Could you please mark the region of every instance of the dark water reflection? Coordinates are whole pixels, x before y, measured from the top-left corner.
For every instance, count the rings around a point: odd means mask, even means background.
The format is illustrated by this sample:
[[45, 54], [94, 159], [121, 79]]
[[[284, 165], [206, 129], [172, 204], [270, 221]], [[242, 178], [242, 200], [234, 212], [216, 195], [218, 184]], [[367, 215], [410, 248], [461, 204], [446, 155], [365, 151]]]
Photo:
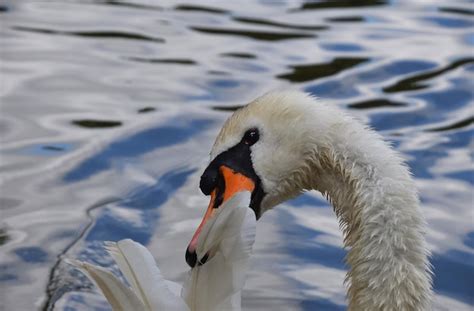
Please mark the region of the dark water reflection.
[[311, 34], [300, 33], [284, 32], [278, 32], [274, 31], [270, 32], [250, 30], [242, 30], [226, 29], [218, 28], [196, 27], [191, 27], [192, 30], [199, 32], [211, 34], [231, 36], [240, 36], [263, 41], [279, 41], [293, 39], [312, 38], [315, 36]]
[[293, 66], [293, 72], [277, 76], [277, 78], [288, 80], [292, 82], [305, 82], [319, 79], [337, 74], [345, 70], [353, 67], [357, 65], [365, 62], [370, 59], [364, 58], [334, 58], [331, 62], [324, 64], [319, 64], [299, 65]]
[[458, 60], [447, 66], [436, 70], [418, 75], [415, 75], [406, 79], [402, 79], [395, 84], [391, 86], [384, 88], [383, 91], [387, 93], [408, 91], [422, 89], [428, 87], [425, 83], [419, 83], [433, 78], [446, 73], [457, 68], [465, 65], [474, 62], [474, 58], [468, 58], [466, 59]]
[[[414, 173], [429, 226], [427, 236], [433, 254], [435, 310], [471, 310], [474, 306], [473, 152], [474, 27], [472, 1], [457, 1], [443, 4], [433, 1], [238, 1], [192, 3], [175, 1], [40, 1], [18, 0], [0, 4], [2, 74], [0, 128], [1, 155], [0, 170], [0, 310], [108, 310], [108, 306], [84, 276], [64, 264], [64, 256], [78, 258], [114, 268], [102, 247], [102, 241], [132, 238], [148, 246], [169, 279], [181, 280], [187, 269], [183, 252], [208, 202], [198, 191], [198, 180], [214, 138], [224, 119], [233, 111], [266, 90], [291, 86], [312, 93], [325, 101], [344, 108], [371, 125], [405, 155]], [[260, 220], [252, 266], [243, 294], [244, 310], [344, 310], [346, 305], [343, 283], [346, 268], [341, 234], [331, 208], [317, 193], [307, 193], [267, 214]]]
[[24, 27], [19, 26], [15, 27], [11, 27], [15, 30], [20, 31], [34, 32], [51, 35], [59, 35], [76, 36], [94, 39], [116, 39], [135, 40], [139, 40], [155, 42], [164, 42], [164, 40], [160, 38], [154, 38], [146, 36], [140, 34], [136, 34], [128, 32], [108, 31], [64, 31], [48, 29], [34, 28]]

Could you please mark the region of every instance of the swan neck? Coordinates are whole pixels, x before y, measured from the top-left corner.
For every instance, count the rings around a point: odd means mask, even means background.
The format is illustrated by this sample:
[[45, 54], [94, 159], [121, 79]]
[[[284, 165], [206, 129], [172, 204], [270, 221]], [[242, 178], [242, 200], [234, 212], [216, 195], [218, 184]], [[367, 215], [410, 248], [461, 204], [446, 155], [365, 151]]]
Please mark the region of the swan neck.
[[419, 202], [414, 182], [406, 166], [398, 155], [375, 133], [356, 124], [346, 132], [342, 131], [334, 133], [335, 137], [329, 139], [332, 143], [318, 149], [319, 159], [314, 168], [311, 188], [318, 190], [327, 196], [334, 208], [344, 235], [344, 243], [349, 252], [346, 258], [349, 269], [346, 279], [348, 286], [349, 310], [428, 310], [431, 293], [431, 277], [429, 269], [428, 253], [424, 237], [425, 225], [419, 206]]

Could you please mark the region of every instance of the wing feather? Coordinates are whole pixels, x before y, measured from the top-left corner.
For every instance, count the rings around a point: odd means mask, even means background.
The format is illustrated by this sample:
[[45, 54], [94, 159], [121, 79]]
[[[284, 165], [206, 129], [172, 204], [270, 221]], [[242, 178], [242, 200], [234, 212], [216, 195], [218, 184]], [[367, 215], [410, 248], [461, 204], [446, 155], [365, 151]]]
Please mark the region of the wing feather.
[[87, 263], [75, 260], [69, 259], [66, 262], [79, 269], [87, 275], [96, 285], [102, 292], [112, 307], [113, 311], [141, 310], [145, 310], [145, 307], [141, 301], [132, 290], [123, 284], [115, 275], [103, 268]]
[[154, 259], [150, 252], [142, 245], [129, 239], [125, 239], [115, 243], [107, 243], [107, 249], [117, 263], [120, 269], [138, 297], [141, 299], [148, 310], [158, 311], [162, 310], [179, 311], [189, 310], [185, 303], [180, 297], [175, 295], [168, 286], [168, 281], [165, 280]]

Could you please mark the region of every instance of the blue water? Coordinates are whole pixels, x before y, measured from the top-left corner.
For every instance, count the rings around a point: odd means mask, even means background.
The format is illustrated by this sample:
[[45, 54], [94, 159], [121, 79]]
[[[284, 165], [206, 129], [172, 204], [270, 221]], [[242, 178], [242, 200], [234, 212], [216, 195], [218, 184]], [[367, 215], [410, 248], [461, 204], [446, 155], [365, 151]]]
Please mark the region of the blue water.
[[[404, 155], [415, 176], [428, 226], [427, 239], [433, 255], [435, 310], [473, 310], [474, 304], [473, 132], [474, 46], [474, 5], [472, 1], [243, 1], [201, 1], [197, 2], [159, 1], [75, 1], [7, 0], [0, 4], [0, 55], [1, 59], [0, 116], [0, 310], [109, 310], [107, 303], [85, 277], [62, 262], [64, 257], [79, 258], [115, 269], [102, 247], [102, 241], [132, 238], [148, 246], [168, 278], [181, 281], [187, 269], [183, 253], [208, 202], [198, 189], [199, 177], [208, 160], [208, 153], [221, 124], [234, 110], [264, 92], [290, 86], [313, 94], [331, 104], [340, 106], [377, 130]], [[345, 310], [346, 304], [343, 281], [346, 270], [341, 234], [331, 207], [319, 194], [311, 192], [275, 208], [259, 221], [254, 254], [243, 296], [244, 310]]]

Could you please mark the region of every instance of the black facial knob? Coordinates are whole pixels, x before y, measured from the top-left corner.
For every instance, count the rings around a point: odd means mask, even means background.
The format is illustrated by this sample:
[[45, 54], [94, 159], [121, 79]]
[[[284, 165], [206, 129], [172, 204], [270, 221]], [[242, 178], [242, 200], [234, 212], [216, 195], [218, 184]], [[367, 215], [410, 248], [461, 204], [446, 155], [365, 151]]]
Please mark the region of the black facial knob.
[[211, 165], [206, 168], [206, 169], [202, 175], [200, 181], [200, 188], [204, 195], [210, 195], [217, 185], [218, 170]]

